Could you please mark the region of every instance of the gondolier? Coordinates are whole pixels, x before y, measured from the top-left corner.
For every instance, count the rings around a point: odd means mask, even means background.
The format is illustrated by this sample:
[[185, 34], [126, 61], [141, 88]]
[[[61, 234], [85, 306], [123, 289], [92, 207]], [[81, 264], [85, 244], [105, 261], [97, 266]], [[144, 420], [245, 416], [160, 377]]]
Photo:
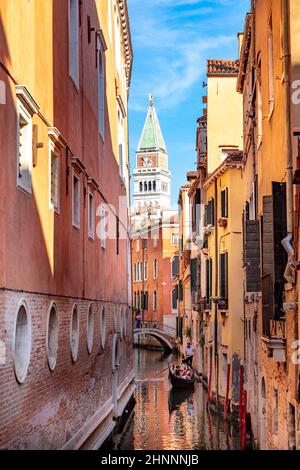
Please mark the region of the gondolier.
[[189, 366], [192, 367], [194, 351], [192, 346], [190, 342], [188, 342], [185, 351], [185, 358], [184, 362]]

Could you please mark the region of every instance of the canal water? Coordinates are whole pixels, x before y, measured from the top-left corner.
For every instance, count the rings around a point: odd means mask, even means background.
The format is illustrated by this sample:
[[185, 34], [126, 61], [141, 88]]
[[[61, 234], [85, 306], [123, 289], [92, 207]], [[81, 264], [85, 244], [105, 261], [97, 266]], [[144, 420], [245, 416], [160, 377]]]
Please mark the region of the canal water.
[[160, 351], [150, 351], [142, 349], [135, 349], [136, 379], [136, 389], [135, 394], [136, 404], [121, 435], [114, 436], [114, 448], [121, 450], [220, 450], [239, 449], [240, 444], [239, 431], [231, 426], [220, 417], [207, 412], [205, 404], [206, 394], [202, 385], [197, 383], [193, 391], [172, 391], [169, 384], [167, 370], [157, 375], [161, 371], [176, 361], [176, 356], [166, 354]]

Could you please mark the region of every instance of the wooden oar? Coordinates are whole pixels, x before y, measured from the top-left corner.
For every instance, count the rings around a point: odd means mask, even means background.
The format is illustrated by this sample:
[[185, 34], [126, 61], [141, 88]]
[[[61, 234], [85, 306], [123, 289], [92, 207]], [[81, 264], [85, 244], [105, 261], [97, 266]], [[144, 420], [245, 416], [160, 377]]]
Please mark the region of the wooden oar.
[[143, 381], [150, 381], [157, 377], [158, 376], [162, 373], [169, 369], [169, 368], [174, 366], [174, 365], [179, 363], [177, 360], [176, 362], [170, 365], [170, 364], [167, 365], [169, 366], [158, 372], [158, 373], [151, 377], [146, 379], [146, 380]]

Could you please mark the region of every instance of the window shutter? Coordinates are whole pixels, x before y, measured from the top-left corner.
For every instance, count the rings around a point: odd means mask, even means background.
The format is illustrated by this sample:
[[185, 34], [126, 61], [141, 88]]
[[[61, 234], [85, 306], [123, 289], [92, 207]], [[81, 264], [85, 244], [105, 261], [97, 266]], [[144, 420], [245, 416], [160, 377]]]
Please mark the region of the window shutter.
[[224, 191], [221, 191], [221, 217], [227, 218], [225, 217], [227, 217], [226, 212], [226, 190], [222, 190]]
[[246, 276], [246, 288], [248, 292], [259, 292], [261, 288], [260, 277], [260, 243], [259, 222], [256, 220], [245, 220], [245, 254]]
[[263, 230], [262, 251], [263, 271], [263, 275], [269, 275], [274, 276], [274, 232], [273, 209], [273, 196], [263, 196]]
[[227, 252], [220, 255], [220, 297], [226, 299], [228, 298], [228, 254]]
[[197, 289], [197, 258], [195, 258], [190, 260], [190, 268], [191, 286], [191, 291], [196, 291]]

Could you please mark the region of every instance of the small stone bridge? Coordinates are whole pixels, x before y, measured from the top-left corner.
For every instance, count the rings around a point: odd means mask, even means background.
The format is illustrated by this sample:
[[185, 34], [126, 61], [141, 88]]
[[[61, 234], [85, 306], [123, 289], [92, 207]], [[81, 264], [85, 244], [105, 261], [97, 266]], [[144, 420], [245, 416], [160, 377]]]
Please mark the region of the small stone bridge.
[[148, 335], [153, 337], [157, 339], [161, 343], [164, 348], [168, 350], [172, 350], [176, 349], [177, 345], [176, 340], [177, 335], [176, 334], [176, 329], [165, 324], [155, 321], [145, 321], [140, 323], [140, 325], [134, 324], [133, 327], [133, 335]]

